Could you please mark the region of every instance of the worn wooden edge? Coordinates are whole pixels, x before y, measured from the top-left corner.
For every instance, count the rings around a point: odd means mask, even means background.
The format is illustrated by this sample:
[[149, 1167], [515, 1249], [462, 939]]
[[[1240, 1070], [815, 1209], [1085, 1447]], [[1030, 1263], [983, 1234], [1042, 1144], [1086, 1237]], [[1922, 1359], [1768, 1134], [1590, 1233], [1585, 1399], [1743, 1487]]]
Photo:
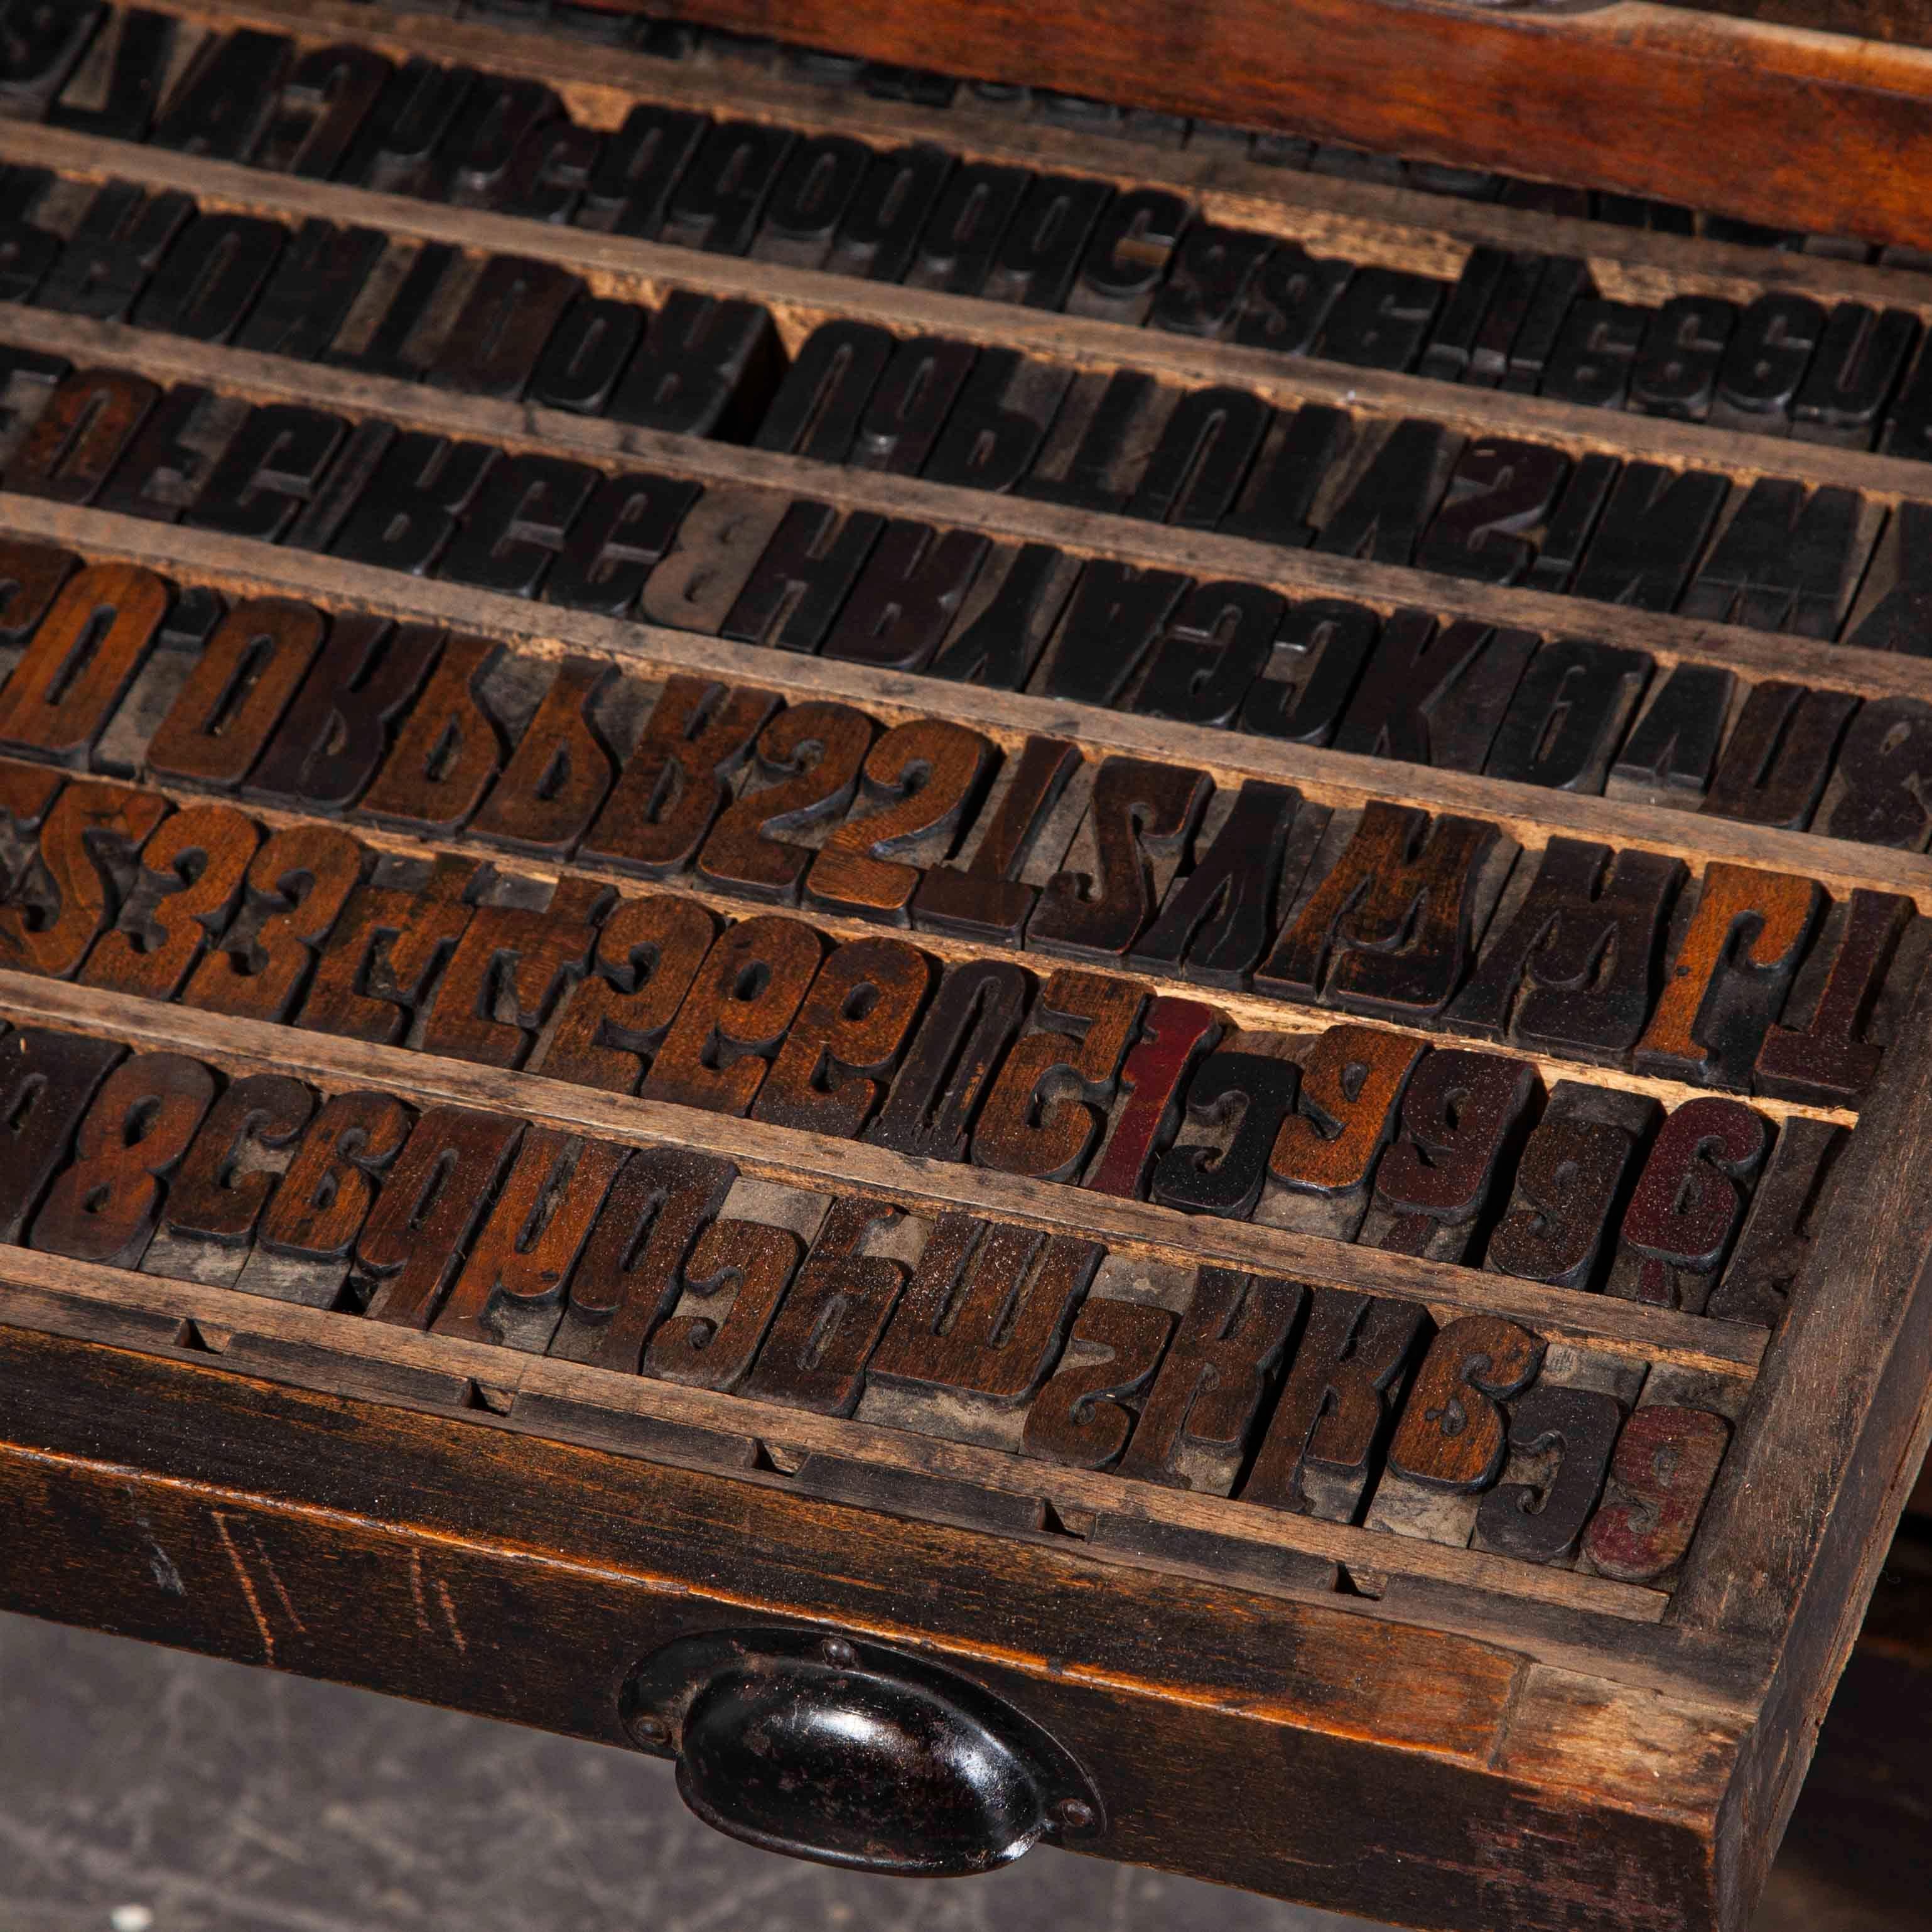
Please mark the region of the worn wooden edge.
[[[1468, 248], [1479, 244], [1582, 257], [1609, 298], [1654, 302], [1684, 292], [1747, 299], [1766, 288], [1927, 311], [1932, 292], [1918, 271], [1642, 229], [1257, 163], [1220, 142], [1198, 142], [1178, 150], [1100, 129], [1015, 119], [962, 98], [939, 115], [845, 88], [698, 51], [680, 62], [553, 35], [540, 40], [486, 21], [456, 20], [394, 0], [375, 11], [359, 0], [220, 0], [219, 22], [295, 34], [302, 42], [347, 37], [403, 58], [416, 52], [464, 58], [490, 72], [544, 80], [585, 125], [615, 127], [632, 101], [714, 109], [725, 88], [732, 113], [890, 144], [940, 139], [968, 158], [1097, 176], [1119, 185], [1168, 187], [1196, 196], [1206, 218], [1349, 252], [1380, 266], [1418, 267], [1432, 260], [1452, 272]], [[162, 9], [184, 19], [214, 20], [217, 10], [179, 1]]]
[[[1932, 910], [1932, 856], [1745, 824], [1738, 821], [1186, 724], [1036, 695], [865, 668], [543, 604], [178, 525], [166, 536], [166, 562], [249, 581], [262, 590], [474, 629], [512, 643], [524, 638], [754, 685], [781, 680], [790, 694], [849, 701], [886, 717], [939, 713], [999, 737], [1038, 733], [1075, 738], [1092, 751], [1185, 764], [1232, 778], [1258, 777], [1294, 784], [1316, 801], [1347, 806], [1395, 795], [1432, 812], [1468, 812], [1494, 820], [1529, 850], [1540, 850], [1551, 836], [1567, 836], [1682, 857], [1696, 868], [1711, 859], [1808, 874], [1838, 894], [1862, 886], [1902, 894]], [[14, 534], [151, 566], [157, 526], [142, 520], [0, 491], [0, 525]], [[1171, 567], [1222, 574], [1179, 542], [1161, 560]], [[1042, 518], [1041, 540], [1057, 536]]]
[[1088, 368], [1124, 364], [1188, 388], [1230, 384], [1280, 406], [1310, 402], [1390, 418], [1423, 416], [1467, 435], [1510, 435], [1622, 458], [1848, 488], [1886, 501], [1932, 496], [1932, 470], [1910, 460], [1628, 412], [1596, 410], [1548, 398], [1342, 364], [1070, 314], [705, 252], [261, 170], [166, 148], [138, 147], [29, 122], [0, 121], [0, 163], [46, 168], [90, 182], [134, 177], [150, 190], [179, 190], [214, 211], [370, 224], [395, 236], [526, 256], [576, 270], [597, 294], [643, 301], [670, 286], [758, 302], [772, 310], [790, 347], [831, 318], [861, 320], [904, 335], [934, 333]]
[[[1089, 1563], [1074, 1544], [1049, 1549], [764, 1492], [716, 1473], [620, 1468], [596, 1452], [233, 1376], [223, 1370], [0, 1328], [0, 1372], [13, 1397], [0, 1472], [28, 1558], [0, 1580], [0, 1602], [128, 1634], [623, 1744], [615, 1693], [634, 1660], [685, 1630], [799, 1623], [910, 1647], [1015, 1698], [1108, 1780], [1106, 1831], [1085, 1849], [1288, 1896], [1450, 1928], [1499, 1911], [1514, 1932], [1632, 1924], [1646, 1932], [1696, 1932], [1716, 1924], [1709, 1878], [1714, 1796], [1750, 1726], [1748, 1712], [1539, 1664], [1508, 1648], [1375, 1624], [1344, 1608]], [[1226, 1809], [1227, 1789], [1277, 1785], [1285, 1751], [1305, 1784], [1292, 1804]], [[1629, 1870], [1647, 1909], [1627, 1918], [1615, 1874]], [[946, 1578], [908, 1614], [908, 1572]]]
[[[1642, 1624], [1660, 1622], [1666, 1594], [1573, 1571], [1559, 1570], [1096, 1472], [1068, 1469], [998, 1450], [610, 1371], [220, 1288], [0, 1246], [0, 1320], [34, 1323], [13, 1310], [19, 1288], [38, 1290], [104, 1306], [152, 1312], [211, 1325], [225, 1342], [234, 1336], [296, 1342], [344, 1358], [468, 1381], [490, 1390], [490, 1408], [507, 1414], [510, 1426], [546, 1435], [546, 1424], [519, 1417], [519, 1407], [548, 1399], [613, 1418], [638, 1417], [777, 1447], [792, 1462], [802, 1454], [827, 1454], [1002, 1494], [1046, 1501], [1060, 1517], [1102, 1513], [1229, 1538], [1263, 1549], [1294, 1551], [1354, 1570], [1414, 1576]], [[1296, 1592], [1316, 1601], [1330, 1601], [1333, 1592]]]
[[1192, 1265], [1205, 1263], [1276, 1274], [1461, 1312], [1492, 1312], [1611, 1353], [1748, 1378], [1766, 1350], [1764, 1330], [1575, 1291], [1549, 1288], [1452, 1264], [1403, 1257], [1261, 1226], [1192, 1216], [1154, 1204], [894, 1152], [862, 1141], [843, 1139], [388, 1046], [220, 1015], [10, 971], [0, 971], [0, 1016], [92, 1032], [212, 1060], [308, 1072], [334, 1086], [376, 1085], [423, 1100], [505, 1113], [624, 1143], [668, 1143], [736, 1161], [751, 1174], [812, 1189], [859, 1189], [922, 1211], [965, 1211], [1060, 1232], [1076, 1229], [1118, 1250]]
[[[1565, 16], [1396, 0], [1304, 0], [1291, 11], [1247, 0], [1176, 14], [1158, 0], [1085, 0], [1051, 9], [954, 3], [854, 14], [836, 0], [678, 0], [676, 18], [980, 79], [1030, 84], [1164, 110], [1345, 140], [1372, 148], [1652, 195], [1783, 226], [1921, 245], [1932, 239], [1932, 214], [1916, 191], [1932, 151], [1932, 51], [1695, 12], [1636, 0]], [[1772, 141], [1743, 156], [1723, 129], [1780, 128], [1802, 116], [1817, 133], [1805, 143]]]
[[1745, 1754], [1728, 1801], [1724, 1838], [1727, 1888], [1742, 1902], [1755, 1896], [1796, 1800], [1820, 1728], [1932, 1438], [1932, 1200], [1923, 1180], [1932, 1134], [1932, 988], [1922, 988], [1900, 1035], [1912, 1045], [1888, 1066], [1871, 1096], [1784, 1329], [1766, 1354], [1762, 1378], [1712, 1497], [1669, 1618], [1683, 1625], [1770, 1643], [1780, 1660], [1761, 1726]]

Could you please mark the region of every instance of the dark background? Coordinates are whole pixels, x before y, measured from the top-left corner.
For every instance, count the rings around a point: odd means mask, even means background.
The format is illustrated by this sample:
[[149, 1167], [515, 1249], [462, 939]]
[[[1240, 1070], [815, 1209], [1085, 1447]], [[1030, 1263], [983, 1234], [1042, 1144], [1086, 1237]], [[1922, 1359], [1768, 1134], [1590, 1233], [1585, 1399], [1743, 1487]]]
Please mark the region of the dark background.
[[[0, 1932], [1360, 1932], [1364, 1923], [1046, 1850], [988, 1879], [933, 1883], [860, 1877], [775, 1858], [719, 1838], [684, 1812], [666, 1766], [621, 1751], [18, 1617], [0, 1616]], [[1756, 1932], [1900, 1932], [1932, 1925], [1932, 1675], [1898, 1645], [1863, 1649], [1846, 1676]]]

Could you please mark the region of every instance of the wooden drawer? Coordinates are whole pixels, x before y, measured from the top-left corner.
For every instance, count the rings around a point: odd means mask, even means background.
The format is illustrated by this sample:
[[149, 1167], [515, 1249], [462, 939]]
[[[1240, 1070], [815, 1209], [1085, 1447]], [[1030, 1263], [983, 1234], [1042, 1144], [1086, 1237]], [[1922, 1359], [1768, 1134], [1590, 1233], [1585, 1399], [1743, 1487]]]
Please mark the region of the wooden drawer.
[[[259, 0], [41, 20], [2, 84], [0, 294], [0, 1452], [13, 1517], [0, 1602], [675, 1757], [695, 1808], [754, 1841], [881, 1869], [981, 1870], [1039, 1841], [1436, 1927], [1736, 1927], [1748, 1918], [1928, 1435], [1928, 1142], [1932, 288], [1899, 210], [1792, 191], [1702, 134], [1707, 184], [1634, 112], [1577, 154], [1574, 113], [1510, 156], [1358, 72], [1328, 118], [1230, 71], [1214, 128], [1181, 82], [1241, 11], [1210, 9], [1171, 91], [1096, 71], [1097, 100], [1013, 96], [982, 10], [932, 10], [922, 53], [986, 85], [862, 66], [906, 52], [887, 20], [848, 58], [565, 8], [548, 23]], [[1658, 8], [1564, 17], [1408, 9], [1389, 48], [1602, 50], [1601, 90], [1646, 42], [1801, 48], [1815, 81], [1841, 46]], [[1038, 84], [1065, 88], [1060, 14], [1012, 43]], [[1854, 103], [1846, 133], [1907, 146]]]

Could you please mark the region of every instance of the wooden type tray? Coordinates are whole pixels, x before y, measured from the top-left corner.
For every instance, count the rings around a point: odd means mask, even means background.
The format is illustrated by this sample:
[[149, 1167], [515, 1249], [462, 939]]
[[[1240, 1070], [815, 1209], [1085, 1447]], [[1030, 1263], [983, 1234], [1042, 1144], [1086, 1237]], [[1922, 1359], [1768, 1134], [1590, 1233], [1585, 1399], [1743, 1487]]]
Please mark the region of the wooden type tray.
[[[980, 1870], [1040, 1840], [1422, 1926], [1687, 1928], [1745, 1922], [1928, 1439], [1932, 714], [1926, 687], [1932, 285], [1908, 255], [1792, 251], [1701, 213], [1673, 227], [1580, 195], [1568, 213], [1288, 169], [1244, 137], [878, 97], [838, 64], [574, 20], [603, 42], [363, 5], [247, 4], [42, 20], [2, 84], [8, 226], [0, 250], [0, 1464], [10, 1514], [0, 1602], [671, 1756], [698, 1809], [759, 1843], [884, 1869]], [[1756, 191], [1625, 171], [1608, 142], [1574, 176], [1762, 218]], [[1855, 221], [1822, 190], [1775, 212], [1895, 243], [1924, 240], [1888, 202]], [[1396, 109], [1334, 128], [1451, 153]], [[1435, 11], [1451, 37], [1596, 31]]]

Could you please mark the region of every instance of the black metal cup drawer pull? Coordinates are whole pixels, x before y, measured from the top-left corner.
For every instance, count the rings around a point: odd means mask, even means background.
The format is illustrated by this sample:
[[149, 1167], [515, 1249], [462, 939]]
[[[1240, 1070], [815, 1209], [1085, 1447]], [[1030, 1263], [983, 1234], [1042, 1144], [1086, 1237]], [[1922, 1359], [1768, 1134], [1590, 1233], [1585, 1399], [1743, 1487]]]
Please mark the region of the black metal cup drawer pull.
[[981, 1686], [920, 1659], [869, 1642], [796, 1630], [716, 1631], [677, 1640], [639, 1665], [623, 1689], [621, 1711], [629, 1733], [644, 1750], [676, 1759], [679, 1792], [696, 1815], [725, 1833], [761, 1847], [844, 1867], [904, 1876], [960, 1876], [982, 1872], [1015, 1860], [1040, 1840], [1077, 1840], [1101, 1829], [1101, 1802], [1090, 1781], [1066, 1752], [1040, 1727]]

